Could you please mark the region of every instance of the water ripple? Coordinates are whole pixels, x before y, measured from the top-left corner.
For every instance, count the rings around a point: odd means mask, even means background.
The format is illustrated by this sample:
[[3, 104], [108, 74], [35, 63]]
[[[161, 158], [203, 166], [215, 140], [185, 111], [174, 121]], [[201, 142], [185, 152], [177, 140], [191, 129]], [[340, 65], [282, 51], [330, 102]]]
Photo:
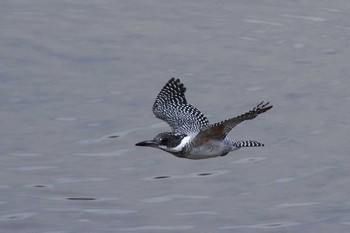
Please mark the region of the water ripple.
[[23, 157], [29, 156], [27, 157], [36, 156], [43, 156], [43, 154], [37, 153], [15, 153], [11, 155], [16, 156], [25, 156]]
[[259, 184], [259, 186], [265, 186], [277, 184], [284, 183], [292, 182], [293, 181], [303, 179], [317, 174], [325, 172], [329, 170], [335, 169], [338, 167], [334, 166], [323, 166], [325, 167], [320, 167], [307, 172], [300, 173], [293, 177], [288, 177], [276, 179], [265, 183]]
[[201, 199], [212, 198], [208, 196], [189, 195], [185, 195], [169, 194], [171, 195], [167, 195], [156, 197], [150, 198], [142, 200], [142, 202], [149, 203], [158, 203], [172, 201], [176, 199]]
[[241, 164], [254, 163], [262, 161], [268, 159], [265, 157], [246, 157], [248, 158], [243, 158], [235, 160], [236, 161], [231, 162], [231, 164]]
[[229, 170], [214, 170], [216, 171], [201, 172], [193, 173], [182, 175], [162, 175], [154, 177], [149, 177], [143, 178], [143, 180], [152, 181], [150, 180], [168, 179], [186, 179], [190, 178], [207, 177], [213, 177], [222, 175], [226, 174], [230, 172]]
[[21, 220], [29, 218], [33, 216], [37, 215], [37, 213], [32, 212], [29, 212], [25, 213], [21, 213], [9, 214], [0, 216], [0, 221], [8, 221]]
[[218, 215], [219, 213], [211, 211], [196, 211], [198, 212], [193, 212], [181, 213], [175, 214], [173, 215], [180, 216], [188, 216], [203, 215]]
[[86, 212], [96, 214], [100, 214], [105, 215], [103, 214], [109, 215], [111, 214], [115, 215], [128, 214], [139, 212], [135, 210], [129, 210], [113, 209], [88, 209], [84, 211]]
[[118, 198], [103, 198], [87, 197], [50, 197], [45, 199], [60, 201], [92, 201], [96, 202], [113, 201], [120, 199]]
[[63, 121], [68, 122], [75, 121], [78, 119], [74, 117], [59, 117], [54, 119], [58, 121]]
[[60, 178], [56, 179], [56, 183], [65, 184], [73, 183], [88, 182], [98, 182], [107, 181], [110, 179], [108, 178], [97, 177], [93, 178], [86, 178], [82, 179], [82, 178], [64, 177], [66, 178]]
[[253, 19], [244, 19], [243, 21], [247, 23], [260, 24], [264, 24], [274, 26], [284, 26], [284, 24], [274, 22], [266, 21], [259, 20]]
[[143, 130], [147, 130], [155, 128], [160, 128], [165, 126], [165, 123], [161, 122], [162, 123], [158, 123], [143, 127], [138, 127], [130, 129], [124, 131], [116, 132], [112, 134], [103, 136], [98, 138], [92, 139], [83, 140], [78, 142], [80, 144], [88, 144], [97, 143], [102, 141], [109, 140], [112, 138], [121, 138], [126, 136], [134, 132], [140, 131]]
[[129, 149], [120, 149], [110, 152], [91, 153], [77, 153], [72, 155], [78, 156], [95, 157], [106, 157], [119, 156], [125, 154], [130, 151], [135, 150], [133, 149], [127, 148]]
[[303, 203], [287, 203], [279, 204], [274, 207], [270, 208], [270, 210], [276, 210], [285, 208], [300, 207], [308, 206], [312, 205], [316, 205], [323, 204], [322, 202], [307, 202]]
[[274, 222], [270, 223], [267, 223], [251, 225], [236, 225], [219, 227], [219, 229], [223, 229], [227, 230], [234, 229], [246, 229], [248, 228], [263, 229], [279, 228], [286, 227], [296, 226], [300, 225], [300, 223], [294, 222]]
[[40, 170], [53, 169], [58, 167], [55, 166], [27, 166], [23, 167], [18, 167], [10, 168], [7, 170], [20, 171], [36, 171]]
[[146, 231], [150, 232], [151, 231], [166, 231], [171, 230], [169, 231], [178, 230], [187, 230], [192, 229], [195, 227], [193, 226], [141, 226], [139, 227], [121, 228], [117, 229], [120, 231]]
[[133, 210], [115, 209], [90, 209], [72, 208], [48, 208], [45, 210], [56, 212], [83, 212], [95, 214], [104, 215], [122, 215], [135, 213], [139, 212], [137, 210]]
[[299, 15], [289, 14], [284, 14], [281, 16], [287, 18], [292, 19], [303, 20], [307, 20], [315, 22], [323, 22], [327, 20], [324, 18], [312, 16]]

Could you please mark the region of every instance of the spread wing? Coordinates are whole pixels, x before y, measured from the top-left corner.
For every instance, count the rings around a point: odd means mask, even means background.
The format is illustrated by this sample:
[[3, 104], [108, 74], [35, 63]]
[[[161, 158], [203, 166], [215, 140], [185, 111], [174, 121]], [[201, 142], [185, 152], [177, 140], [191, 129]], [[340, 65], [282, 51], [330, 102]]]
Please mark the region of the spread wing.
[[174, 133], [189, 134], [193, 132], [197, 132], [201, 129], [209, 125], [209, 121], [198, 109], [187, 103], [185, 96], [186, 89], [179, 79], [171, 78], [165, 85], [157, 96], [152, 110], [156, 117], [164, 121], [169, 124], [172, 129]]
[[247, 120], [251, 120], [257, 117], [258, 115], [267, 111], [273, 107], [271, 104], [270, 106], [268, 101], [267, 103], [262, 102], [261, 103], [251, 110], [239, 116], [229, 119], [210, 125], [207, 127], [201, 130], [196, 137], [197, 140], [199, 140], [198, 143], [201, 144], [213, 139], [218, 140], [223, 140], [232, 129], [240, 123]]

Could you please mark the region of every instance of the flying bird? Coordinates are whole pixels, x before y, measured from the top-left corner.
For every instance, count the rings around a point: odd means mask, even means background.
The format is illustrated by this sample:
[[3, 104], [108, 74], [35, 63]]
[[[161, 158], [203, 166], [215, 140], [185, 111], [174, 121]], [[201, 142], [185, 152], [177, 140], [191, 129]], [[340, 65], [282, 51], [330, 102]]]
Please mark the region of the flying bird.
[[212, 124], [210, 124], [207, 118], [195, 107], [187, 103], [185, 96], [186, 89], [179, 79], [171, 78], [165, 85], [157, 96], [152, 109], [155, 116], [169, 124], [172, 130], [171, 132], [165, 132], [158, 134], [155, 138], [137, 143], [136, 146], [154, 147], [170, 153], [177, 157], [191, 159], [204, 159], [213, 157], [224, 156], [233, 151], [243, 147], [263, 147], [263, 143], [251, 140], [238, 141], [228, 138], [227, 135], [232, 129], [240, 123], [247, 120], [251, 120], [255, 118], [259, 115], [271, 109], [273, 106], [268, 103], [261, 102], [253, 109], [241, 115]]

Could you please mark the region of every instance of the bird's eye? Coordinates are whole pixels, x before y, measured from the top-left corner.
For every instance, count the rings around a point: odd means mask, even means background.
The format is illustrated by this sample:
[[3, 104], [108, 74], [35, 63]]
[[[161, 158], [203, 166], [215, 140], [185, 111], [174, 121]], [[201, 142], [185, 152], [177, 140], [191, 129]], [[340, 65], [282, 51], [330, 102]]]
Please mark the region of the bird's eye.
[[166, 145], [168, 142], [169, 141], [168, 138], [162, 138], [160, 142], [161, 145]]

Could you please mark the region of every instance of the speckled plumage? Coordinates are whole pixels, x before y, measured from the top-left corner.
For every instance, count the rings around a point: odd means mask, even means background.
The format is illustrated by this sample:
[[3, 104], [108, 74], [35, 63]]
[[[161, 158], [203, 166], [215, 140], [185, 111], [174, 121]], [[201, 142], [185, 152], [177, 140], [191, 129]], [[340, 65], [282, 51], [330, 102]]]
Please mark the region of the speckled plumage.
[[250, 140], [244, 141], [236, 141], [226, 137], [231, 130], [240, 123], [246, 120], [255, 119], [258, 115], [267, 111], [273, 107], [267, 103], [262, 102], [250, 111], [236, 117], [225, 120], [214, 124], [210, 124], [207, 118], [195, 107], [187, 103], [185, 96], [186, 89], [179, 79], [171, 78], [165, 85], [157, 96], [152, 109], [156, 117], [168, 123], [172, 129], [172, 132], [159, 133], [154, 139], [137, 143], [136, 146], [146, 146], [158, 148], [179, 157], [191, 159], [201, 159], [220, 156], [223, 156], [230, 152], [238, 149], [242, 147], [256, 147], [265, 146], [262, 143]]
[[187, 103], [185, 96], [186, 89], [179, 79], [171, 78], [162, 89], [156, 98], [155, 102], [152, 109], [156, 117], [168, 123], [172, 129], [175, 134], [190, 134], [198, 131], [209, 124], [208, 120], [198, 109], [191, 105]]

